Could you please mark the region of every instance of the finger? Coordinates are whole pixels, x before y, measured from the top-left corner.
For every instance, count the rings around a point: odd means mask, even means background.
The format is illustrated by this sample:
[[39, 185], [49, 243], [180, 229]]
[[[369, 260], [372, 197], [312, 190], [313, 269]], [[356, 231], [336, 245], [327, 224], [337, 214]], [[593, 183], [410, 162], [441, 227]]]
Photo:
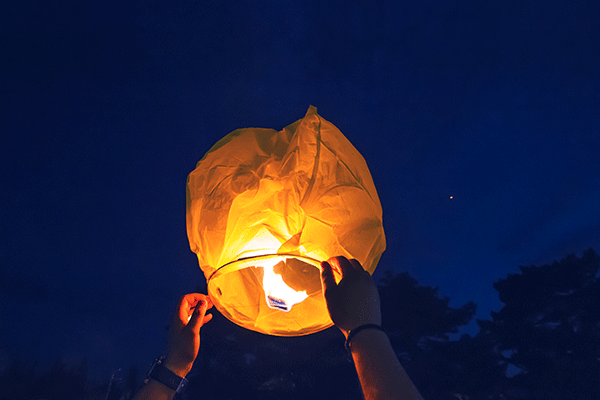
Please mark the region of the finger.
[[336, 287], [336, 283], [334, 278], [332, 268], [331, 266], [328, 262], [324, 261], [322, 262], [321, 263], [321, 275], [322, 287], [324, 293], [328, 288]]
[[213, 316], [212, 314], [206, 314], [203, 321], [202, 326], [211, 320], [212, 320]]
[[198, 302], [204, 300], [208, 298], [209, 297], [205, 295], [200, 293], [190, 293], [183, 296], [186, 301], [193, 306]]
[[198, 293], [190, 293], [182, 296], [179, 302], [178, 308], [177, 317], [174, 323], [178, 324], [181, 329], [183, 326], [187, 325], [193, 315], [194, 310], [200, 302], [204, 301], [209, 303], [208, 309], [212, 307], [212, 303], [208, 297], [208, 296]]
[[212, 308], [213, 304], [209, 296], [201, 294], [195, 294], [194, 301], [192, 305], [192, 309], [196, 309], [199, 305], [204, 304], [206, 304], [206, 308], [207, 310]]
[[334, 257], [329, 260], [329, 261], [335, 269], [336, 265], [337, 266], [341, 272], [342, 279], [349, 274], [353, 272], [354, 268], [350, 262], [347, 258], [342, 256], [337, 256], [339, 257]]
[[351, 259], [350, 262], [353, 268], [358, 271], [361, 272], [365, 271], [363, 267], [358, 260], [354, 259]]
[[190, 318], [190, 310], [191, 306], [189, 302], [189, 295], [183, 295], [179, 300], [176, 311], [173, 317], [172, 325], [182, 328], [185, 326]]
[[199, 334], [200, 329], [204, 321], [208, 304], [206, 301], [198, 302], [198, 303], [195, 309], [188, 325], [196, 335]]
[[206, 300], [207, 304], [207, 310], [212, 308], [213, 307], [213, 303], [211, 299], [208, 295], [202, 295], [204, 296], [204, 300]]

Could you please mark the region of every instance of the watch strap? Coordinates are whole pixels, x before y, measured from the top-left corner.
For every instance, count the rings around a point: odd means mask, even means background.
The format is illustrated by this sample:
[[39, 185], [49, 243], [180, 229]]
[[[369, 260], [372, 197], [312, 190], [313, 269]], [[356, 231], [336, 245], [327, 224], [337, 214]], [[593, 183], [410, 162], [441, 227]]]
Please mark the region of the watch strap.
[[164, 360], [164, 356], [155, 360], [148, 374], [146, 382], [150, 379], [152, 379], [162, 384], [179, 393], [187, 386], [188, 380], [185, 378], [179, 376], [165, 366], [163, 362]]

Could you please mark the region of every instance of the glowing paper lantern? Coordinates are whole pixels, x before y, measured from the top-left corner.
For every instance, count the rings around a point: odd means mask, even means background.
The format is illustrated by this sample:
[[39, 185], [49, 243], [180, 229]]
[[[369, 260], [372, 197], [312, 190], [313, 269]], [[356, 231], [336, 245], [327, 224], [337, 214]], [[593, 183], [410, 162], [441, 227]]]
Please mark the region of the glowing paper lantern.
[[385, 247], [381, 205], [366, 163], [362, 156], [335, 126], [318, 115], [316, 108], [311, 106], [304, 118], [278, 131], [272, 129], [252, 128], [235, 130], [215, 144], [198, 163], [187, 182], [187, 231], [191, 249], [196, 253], [208, 283], [208, 293], [217, 309], [230, 320], [245, 328], [272, 335], [295, 336], [317, 332], [332, 325], [321, 291], [320, 274], [320, 261], [340, 255], [359, 260], [367, 271], [372, 273]]

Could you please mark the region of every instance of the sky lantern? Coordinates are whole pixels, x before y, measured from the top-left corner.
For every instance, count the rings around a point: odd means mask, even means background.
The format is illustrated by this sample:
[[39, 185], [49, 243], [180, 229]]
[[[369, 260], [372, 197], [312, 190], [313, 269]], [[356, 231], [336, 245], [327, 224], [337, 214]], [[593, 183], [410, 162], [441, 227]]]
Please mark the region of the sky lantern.
[[249, 128], [235, 130], [220, 140], [205, 154], [187, 179], [187, 231], [191, 249], [196, 254], [207, 281], [208, 293], [216, 308], [231, 321], [248, 329], [271, 335], [296, 336], [317, 332], [332, 325], [321, 290], [319, 262], [340, 255], [359, 260], [367, 271], [373, 272], [385, 247], [381, 205], [371, 176], [364, 158], [335, 126], [318, 115], [316, 108], [311, 106], [304, 117], [279, 131], [273, 129]]

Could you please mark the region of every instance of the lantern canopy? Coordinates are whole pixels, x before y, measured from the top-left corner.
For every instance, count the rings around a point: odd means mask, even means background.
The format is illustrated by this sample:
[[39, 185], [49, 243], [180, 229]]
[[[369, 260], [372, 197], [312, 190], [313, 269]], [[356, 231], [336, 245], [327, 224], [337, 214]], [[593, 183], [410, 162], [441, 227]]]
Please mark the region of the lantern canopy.
[[381, 205], [370, 173], [363, 157], [337, 128], [317, 114], [317, 109], [311, 106], [303, 119], [297, 121], [281, 130], [250, 128], [235, 130], [219, 141], [205, 154], [187, 179], [187, 231], [191, 249], [196, 254], [208, 283], [208, 293], [215, 307], [231, 321], [245, 328], [272, 335], [295, 336], [317, 332], [332, 325], [321, 290], [320, 275], [320, 262], [334, 256], [342, 256], [359, 261], [372, 274], [385, 247]]

